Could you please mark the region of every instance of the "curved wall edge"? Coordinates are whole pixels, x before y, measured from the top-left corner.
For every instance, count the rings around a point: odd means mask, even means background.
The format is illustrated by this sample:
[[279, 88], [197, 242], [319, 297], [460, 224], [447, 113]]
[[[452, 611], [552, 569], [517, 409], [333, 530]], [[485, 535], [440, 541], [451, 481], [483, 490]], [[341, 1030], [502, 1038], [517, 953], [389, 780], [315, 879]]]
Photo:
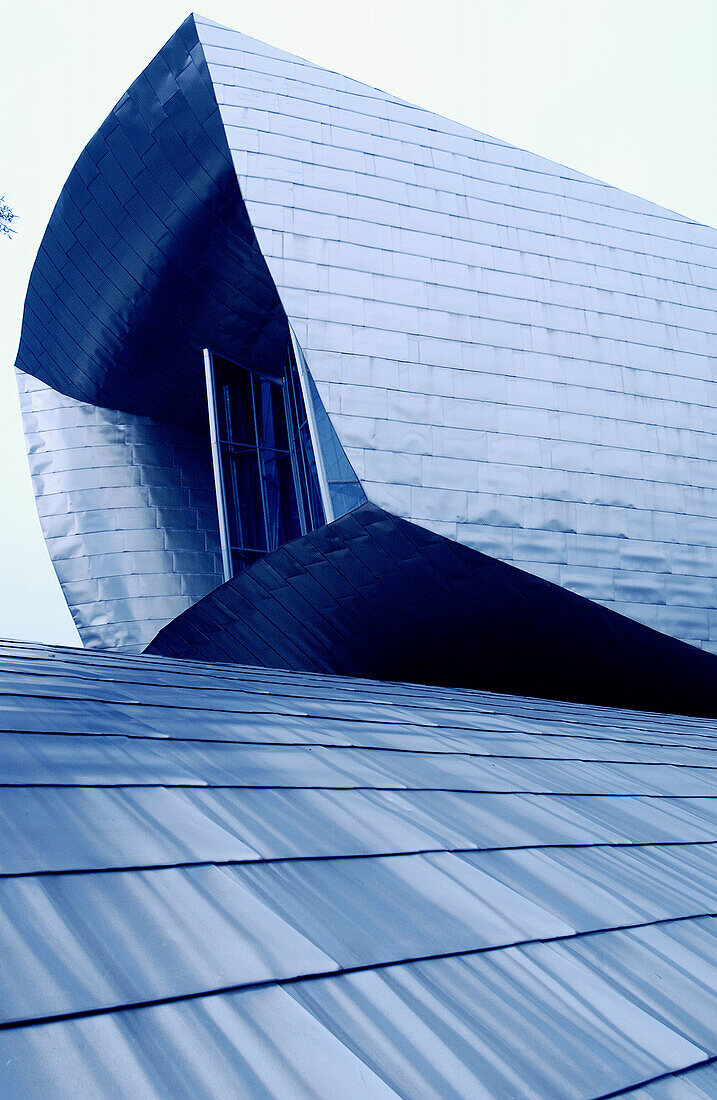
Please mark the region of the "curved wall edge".
[[336, 674], [380, 680], [404, 681], [569, 700], [625, 708], [717, 717], [717, 657], [654, 631], [582, 597], [392, 515], [370, 503], [278, 550], [200, 601], [161, 631], [145, 652], [166, 656]]

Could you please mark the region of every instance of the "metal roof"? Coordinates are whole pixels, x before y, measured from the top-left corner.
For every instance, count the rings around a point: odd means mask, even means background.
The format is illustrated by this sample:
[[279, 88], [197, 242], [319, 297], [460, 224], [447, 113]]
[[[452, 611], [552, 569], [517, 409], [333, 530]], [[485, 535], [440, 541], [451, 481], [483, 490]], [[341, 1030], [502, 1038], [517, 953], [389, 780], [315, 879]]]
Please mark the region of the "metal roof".
[[0, 959], [0, 1094], [7, 1096], [122, 1096], [599, 1097], [630, 1089], [643, 1098], [717, 1095], [717, 722], [461, 690], [6, 643], [0, 646]]

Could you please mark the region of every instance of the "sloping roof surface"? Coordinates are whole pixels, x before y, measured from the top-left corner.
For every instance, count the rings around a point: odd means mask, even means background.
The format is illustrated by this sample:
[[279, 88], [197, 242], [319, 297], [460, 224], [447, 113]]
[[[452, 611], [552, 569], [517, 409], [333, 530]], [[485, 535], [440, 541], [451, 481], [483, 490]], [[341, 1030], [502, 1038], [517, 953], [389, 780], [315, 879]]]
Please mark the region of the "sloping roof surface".
[[0, 822], [1, 1094], [7, 1096], [124, 1096], [596, 1097], [634, 1088], [641, 1097], [714, 1096], [717, 1046], [717, 723], [455, 690], [6, 644], [0, 650]]

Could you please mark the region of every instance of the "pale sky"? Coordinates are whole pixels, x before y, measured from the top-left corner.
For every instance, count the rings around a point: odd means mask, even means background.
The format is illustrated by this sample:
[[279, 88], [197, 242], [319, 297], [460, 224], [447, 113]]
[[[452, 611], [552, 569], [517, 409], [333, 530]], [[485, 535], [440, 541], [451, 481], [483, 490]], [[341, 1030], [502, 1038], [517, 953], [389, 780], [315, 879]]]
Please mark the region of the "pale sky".
[[[694, 219], [717, 227], [717, 0], [206, 0], [201, 14], [308, 59], [647, 198]], [[3, 0], [3, 63], [0, 72], [0, 191], [20, 215], [14, 240], [0, 240], [0, 595], [0, 637], [71, 644], [79, 641], [42, 540], [29, 480], [12, 367], [17, 348], [24, 295], [32, 262], [56, 198], [77, 156], [122, 93], [190, 11], [179, 0], [123, 0], [119, 5], [95, 0]]]

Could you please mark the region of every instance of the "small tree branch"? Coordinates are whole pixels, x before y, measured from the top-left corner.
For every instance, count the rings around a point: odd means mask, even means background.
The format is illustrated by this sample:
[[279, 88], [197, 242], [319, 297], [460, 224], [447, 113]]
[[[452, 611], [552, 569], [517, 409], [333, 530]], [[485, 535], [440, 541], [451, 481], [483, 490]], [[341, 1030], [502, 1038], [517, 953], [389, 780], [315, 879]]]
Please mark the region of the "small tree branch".
[[10, 236], [16, 232], [12, 225], [17, 216], [13, 209], [5, 202], [5, 197], [3, 194], [0, 198], [0, 235]]

